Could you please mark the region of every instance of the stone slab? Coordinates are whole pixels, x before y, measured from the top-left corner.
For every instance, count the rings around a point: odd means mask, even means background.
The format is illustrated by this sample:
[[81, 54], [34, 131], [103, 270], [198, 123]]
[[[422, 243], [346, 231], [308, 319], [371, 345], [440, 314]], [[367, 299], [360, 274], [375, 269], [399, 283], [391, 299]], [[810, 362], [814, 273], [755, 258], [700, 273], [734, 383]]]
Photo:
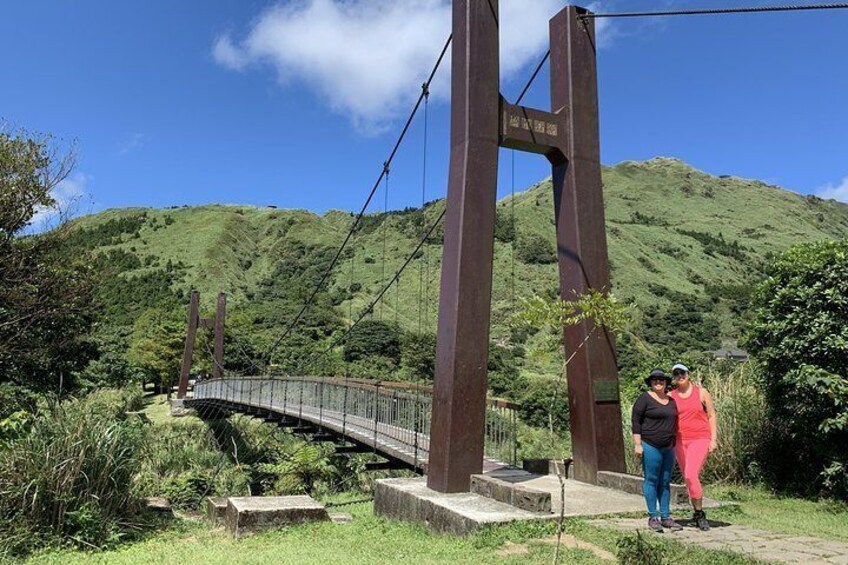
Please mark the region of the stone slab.
[[[598, 471], [597, 475], [598, 485], [623, 491], [641, 496], [643, 487], [644, 478], [640, 476], [608, 471]], [[671, 484], [671, 500], [672, 504], [687, 504], [689, 500], [687, 490], [685, 485], [675, 484]]]
[[298, 523], [329, 520], [328, 514], [324, 506], [308, 496], [283, 496], [279, 497], [229, 497], [225, 518], [225, 524], [228, 531], [235, 537], [267, 529]]
[[520, 509], [499, 501], [472, 493], [442, 493], [429, 489], [426, 485], [426, 478], [385, 479], [376, 481], [374, 489], [374, 512], [378, 515], [410, 522], [423, 523], [435, 531], [462, 536], [471, 533], [484, 524], [503, 523], [526, 520], [549, 519], [554, 515], [535, 513]]
[[470, 485], [471, 492], [532, 512], [551, 513], [551, 493], [524, 486], [518, 482], [512, 482], [504, 480], [503, 476], [514, 476], [502, 472], [472, 475]]
[[211, 522], [216, 523], [223, 522], [225, 518], [228, 502], [227, 498], [223, 497], [206, 497], [206, 516]]
[[[664, 534], [682, 543], [695, 545], [708, 549], [729, 551], [749, 556], [766, 562], [811, 564], [816, 563], [848, 563], [848, 543], [839, 542], [808, 536], [797, 536], [776, 532], [772, 532], [714, 521], [710, 521], [712, 528], [706, 532], [699, 531], [689, 520], [679, 520], [685, 526], [681, 532], [668, 532]], [[589, 524], [625, 531], [647, 530], [646, 519], [635, 519], [613, 518], [615, 519], [595, 520]]]

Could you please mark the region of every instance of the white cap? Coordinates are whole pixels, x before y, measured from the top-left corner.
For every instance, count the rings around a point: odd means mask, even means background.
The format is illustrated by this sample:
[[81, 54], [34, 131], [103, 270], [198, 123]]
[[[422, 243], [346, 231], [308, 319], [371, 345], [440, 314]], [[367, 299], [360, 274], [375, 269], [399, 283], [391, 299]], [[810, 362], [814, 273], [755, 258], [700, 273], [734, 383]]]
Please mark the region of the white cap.
[[683, 364], [679, 362], [672, 367], [672, 373], [676, 370], [681, 370], [687, 373], [691, 372], [690, 371], [688, 367]]

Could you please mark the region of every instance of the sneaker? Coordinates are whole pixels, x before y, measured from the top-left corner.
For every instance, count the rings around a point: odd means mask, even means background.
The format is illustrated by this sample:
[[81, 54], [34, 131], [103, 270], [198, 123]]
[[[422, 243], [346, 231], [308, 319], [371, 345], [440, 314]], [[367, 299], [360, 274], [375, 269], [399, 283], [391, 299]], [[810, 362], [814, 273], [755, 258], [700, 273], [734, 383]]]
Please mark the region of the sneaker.
[[663, 528], [669, 529], [674, 532], [676, 531], [680, 531], [684, 528], [681, 525], [669, 517], [662, 520], [661, 524]]
[[663, 527], [659, 517], [650, 517], [648, 523], [648, 528], [653, 531], [659, 533], [663, 533]]
[[693, 513], [693, 519], [697, 527], [702, 531], [706, 531], [711, 530], [704, 511], [700, 510]]

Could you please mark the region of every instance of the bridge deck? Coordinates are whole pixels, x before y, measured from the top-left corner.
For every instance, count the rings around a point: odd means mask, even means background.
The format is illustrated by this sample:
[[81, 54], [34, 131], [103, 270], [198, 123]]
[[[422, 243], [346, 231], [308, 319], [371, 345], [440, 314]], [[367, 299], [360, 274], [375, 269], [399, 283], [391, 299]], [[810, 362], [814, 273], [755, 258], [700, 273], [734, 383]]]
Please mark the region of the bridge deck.
[[[323, 432], [329, 432], [412, 469], [425, 472], [429, 453], [429, 424], [431, 401], [430, 390], [425, 387], [413, 388], [405, 384], [355, 381], [351, 379], [325, 379], [309, 377], [270, 378], [266, 377], [241, 377], [234, 379], [218, 379], [196, 383], [193, 399], [187, 399], [187, 405], [200, 411], [214, 409], [243, 412], [259, 410], [314, 426]], [[503, 467], [515, 457], [515, 406], [501, 401], [491, 401], [487, 414], [487, 431], [484, 470], [489, 471]]]

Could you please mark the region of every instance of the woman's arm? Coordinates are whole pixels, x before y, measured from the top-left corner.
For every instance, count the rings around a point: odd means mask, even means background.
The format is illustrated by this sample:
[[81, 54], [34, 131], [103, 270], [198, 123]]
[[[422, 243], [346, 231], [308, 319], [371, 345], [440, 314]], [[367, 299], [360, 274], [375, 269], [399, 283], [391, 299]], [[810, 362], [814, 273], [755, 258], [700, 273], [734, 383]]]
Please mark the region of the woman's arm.
[[717, 416], [713, 400], [709, 392], [705, 388], [700, 388], [701, 402], [705, 407], [707, 412], [710, 428], [711, 436], [711, 440], [709, 449], [710, 453], [714, 452], [717, 448], [718, 435], [717, 434]]
[[643, 452], [641, 432], [646, 405], [643, 397], [639, 397], [634, 404], [631, 417], [631, 423], [634, 446], [634, 452], [637, 457], [642, 456]]

